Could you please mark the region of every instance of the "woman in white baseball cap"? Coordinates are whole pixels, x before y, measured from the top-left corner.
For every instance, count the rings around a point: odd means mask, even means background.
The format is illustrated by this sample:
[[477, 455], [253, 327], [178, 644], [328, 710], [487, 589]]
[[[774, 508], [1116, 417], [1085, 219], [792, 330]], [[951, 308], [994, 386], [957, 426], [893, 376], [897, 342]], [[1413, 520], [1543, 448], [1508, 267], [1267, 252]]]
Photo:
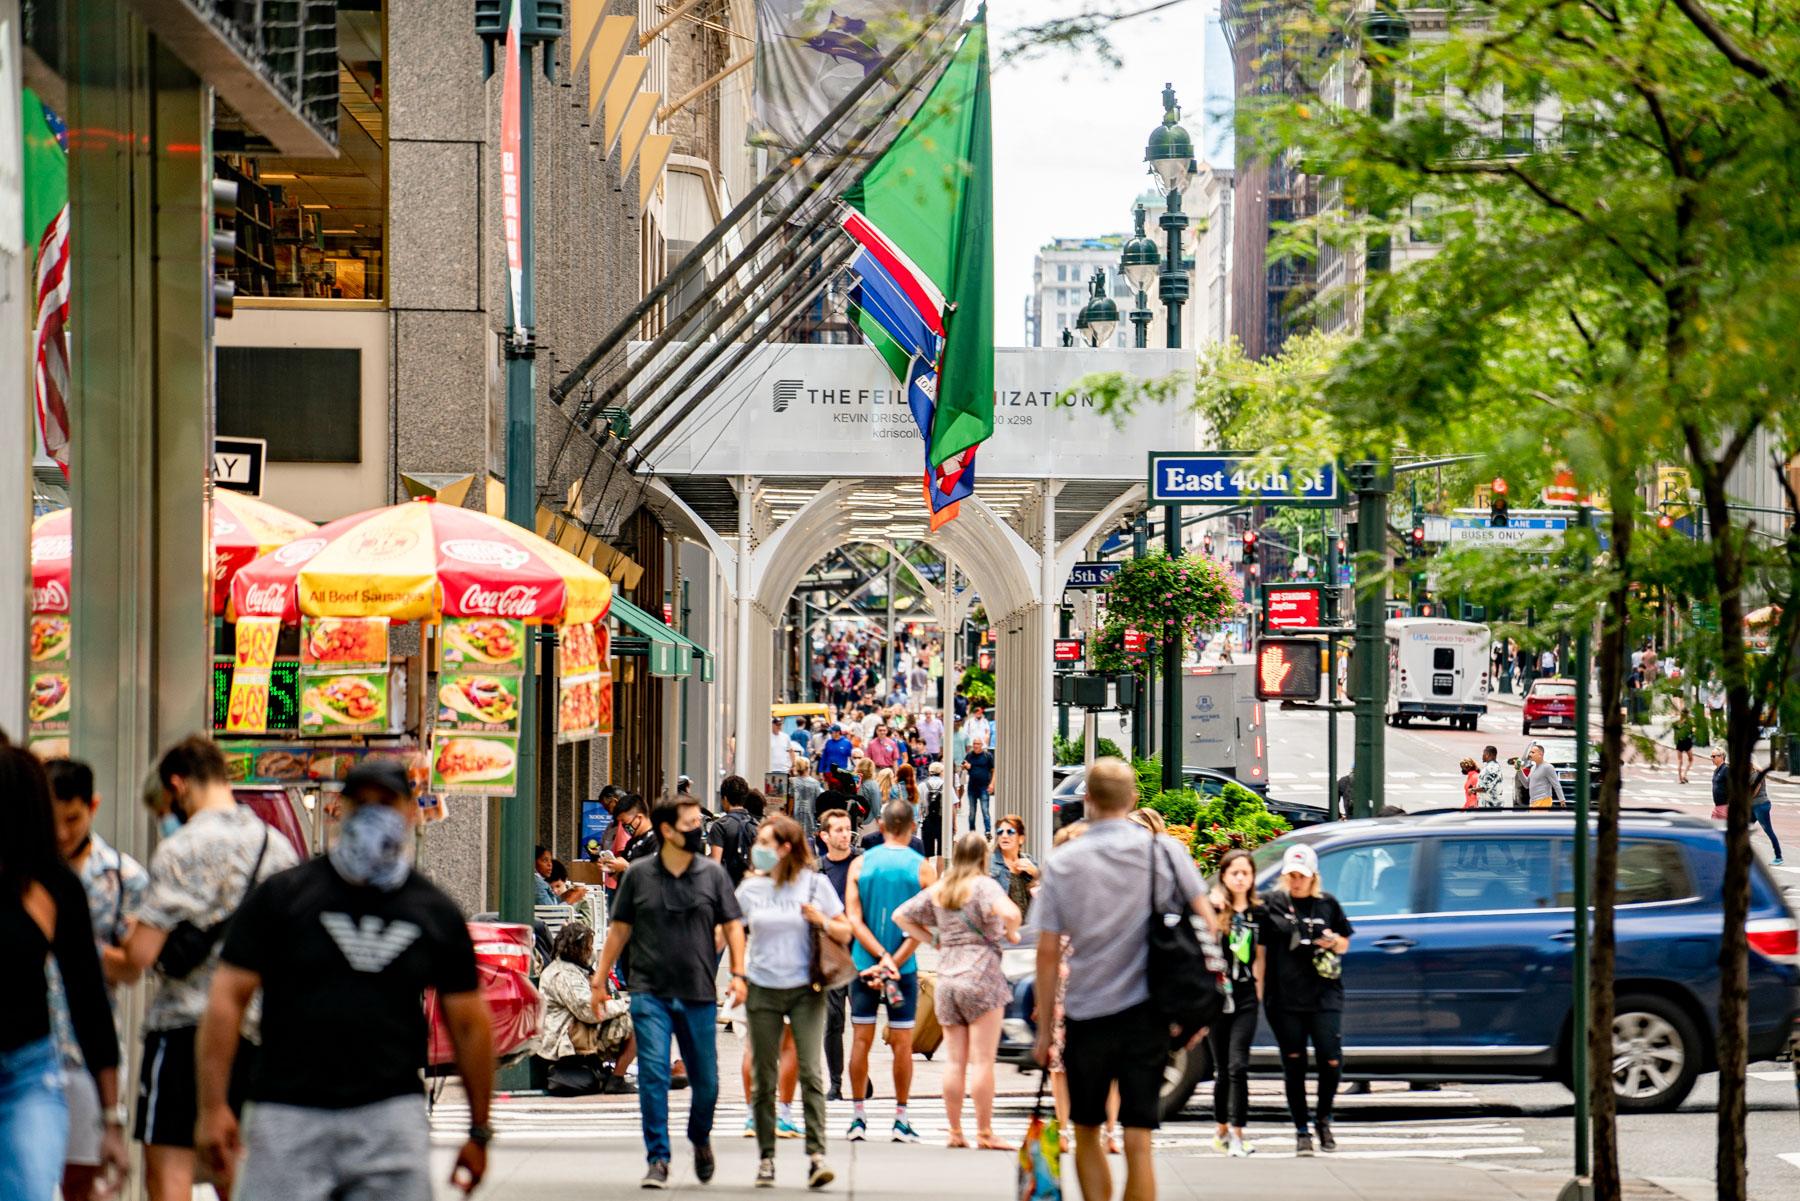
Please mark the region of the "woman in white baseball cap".
[[[1267, 952], [1263, 1004], [1281, 1052], [1290, 1113], [1296, 1128], [1296, 1153], [1304, 1157], [1314, 1154], [1313, 1132], [1316, 1128], [1319, 1148], [1329, 1152], [1337, 1148], [1329, 1125], [1333, 1100], [1341, 1076], [1343, 991], [1340, 963], [1354, 929], [1336, 899], [1321, 889], [1317, 856], [1311, 846], [1296, 842], [1284, 852], [1280, 885], [1259, 909], [1260, 941]], [[1306, 1056], [1309, 1041], [1314, 1054], [1318, 1083], [1316, 1123], [1309, 1114], [1306, 1087]]]

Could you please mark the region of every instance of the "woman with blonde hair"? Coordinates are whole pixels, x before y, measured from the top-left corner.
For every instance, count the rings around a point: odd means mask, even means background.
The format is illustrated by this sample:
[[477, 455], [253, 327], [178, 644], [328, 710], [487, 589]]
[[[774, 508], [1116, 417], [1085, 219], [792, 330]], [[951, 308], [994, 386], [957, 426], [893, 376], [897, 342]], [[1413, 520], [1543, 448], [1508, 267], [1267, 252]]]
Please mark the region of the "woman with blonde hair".
[[890, 767], [879, 767], [875, 776], [876, 789], [880, 796], [882, 805], [894, 800], [903, 799], [901, 792], [896, 782], [896, 777], [894, 769]]
[[908, 937], [895, 957], [903, 963], [916, 946], [932, 942], [934, 929], [940, 957], [934, 1002], [948, 1057], [942, 1085], [949, 1147], [968, 1147], [960, 1124], [965, 1086], [972, 1097], [977, 1125], [977, 1147], [1008, 1152], [1015, 1149], [997, 1138], [991, 1129], [994, 1089], [993, 1065], [1010, 988], [1001, 968], [1001, 942], [1018, 943], [1021, 913], [987, 872], [989, 849], [985, 836], [971, 831], [957, 837], [948, 871], [936, 884], [899, 906], [892, 919]]
[[884, 791], [878, 787], [875, 764], [864, 756], [855, 760], [855, 773], [858, 781], [857, 796], [863, 810], [863, 819], [857, 823], [860, 830], [862, 822], [878, 818], [886, 799]]
[[797, 756], [793, 762], [790, 782], [791, 814], [800, 824], [809, 840], [816, 829], [817, 816], [817, 799], [823, 789], [821, 782], [812, 772], [811, 762], [806, 756]]

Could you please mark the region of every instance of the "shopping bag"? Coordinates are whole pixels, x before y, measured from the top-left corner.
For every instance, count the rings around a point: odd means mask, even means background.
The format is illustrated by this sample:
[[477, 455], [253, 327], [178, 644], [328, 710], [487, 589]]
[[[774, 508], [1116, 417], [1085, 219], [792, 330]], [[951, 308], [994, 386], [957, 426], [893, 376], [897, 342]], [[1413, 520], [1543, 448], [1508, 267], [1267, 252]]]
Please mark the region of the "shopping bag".
[[1044, 1093], [1049, 1074], [1046, 1070], [1041, 1076], [1031, 1123], [1020, 1147], [1016, 1194], [1018, 1201], [1061, 1201], [1063, 1195], [1060, 1178], [1061, 1154], [1061, 1131], [1053, 1110], [1047, 1121], [1043, 1112]]

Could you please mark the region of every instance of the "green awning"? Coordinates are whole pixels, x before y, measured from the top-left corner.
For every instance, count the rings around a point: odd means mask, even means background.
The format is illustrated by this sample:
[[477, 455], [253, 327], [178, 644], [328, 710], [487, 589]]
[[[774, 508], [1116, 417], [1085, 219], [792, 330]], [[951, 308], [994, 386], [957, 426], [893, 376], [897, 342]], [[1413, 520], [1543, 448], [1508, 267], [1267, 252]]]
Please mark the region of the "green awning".
[[702, 681], [710, 683], [714, 678], [713, 655], [662, 621], [621, 597], [615, 592], [612, 599], [610, 615], [618, 619], [621, 624], [647, 640], [650, 671], [653, 676], [676, 678], [691, 676], [695, 659], [700, 660]]

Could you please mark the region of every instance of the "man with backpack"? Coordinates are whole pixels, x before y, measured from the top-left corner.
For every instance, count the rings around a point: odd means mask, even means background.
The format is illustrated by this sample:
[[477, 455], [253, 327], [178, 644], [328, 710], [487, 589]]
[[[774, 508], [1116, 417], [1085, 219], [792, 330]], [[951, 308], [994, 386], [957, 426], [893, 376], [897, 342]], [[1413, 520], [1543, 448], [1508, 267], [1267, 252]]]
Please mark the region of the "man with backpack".
[[713, 824], [707, 836], [711, 858], [721, 863], [729, 875], [734, 889], [740, 883], [750, 867], [750, 849], [755, 841], [757, 827], [763, 815], [763, 800], [760, 794], [753, 792], [741, 776], [731, 775], [721, 782], [720, 799], [725, 811]]

